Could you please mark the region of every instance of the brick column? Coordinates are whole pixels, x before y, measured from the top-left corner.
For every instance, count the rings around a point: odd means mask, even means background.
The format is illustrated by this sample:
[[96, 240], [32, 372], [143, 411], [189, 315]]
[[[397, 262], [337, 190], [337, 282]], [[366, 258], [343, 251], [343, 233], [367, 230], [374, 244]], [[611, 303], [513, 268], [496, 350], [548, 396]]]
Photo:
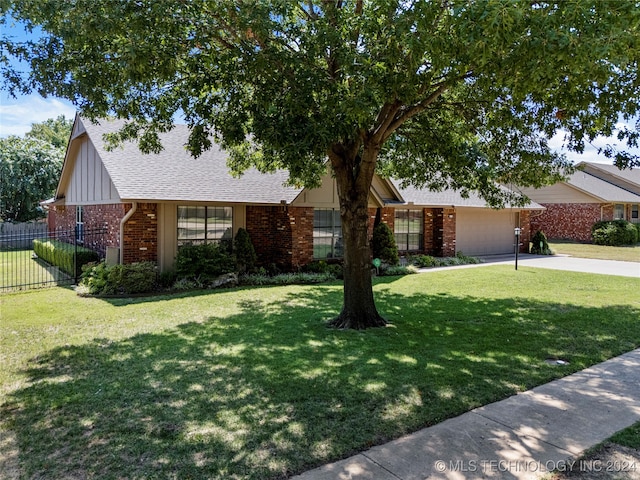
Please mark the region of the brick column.
[[[138, 203], [136, 211], [127, 221], [124, 226], [124, 246], [122, 244], [124, 264], [145, 261], [157, 262], [157, 244], [158, 240], [157, 217], [157, 204], [153, 203]], [[125, 208], [127, 212], [132, 208], [128, 203]]]
[[283, 270], [293, 270], [312, 261], [313, 257], [313, 208], [309, 207], [275, 206], [246, 206], [246, 225], [258, 257], [258, 265], [265, 266], [272, 264]]
[[454, 256], [456, 252], [456, 213], [454, 208], [444, 208], [442, 211], [443, 224], [442, 222], [442, 252], [441, 254], [443, 257]]

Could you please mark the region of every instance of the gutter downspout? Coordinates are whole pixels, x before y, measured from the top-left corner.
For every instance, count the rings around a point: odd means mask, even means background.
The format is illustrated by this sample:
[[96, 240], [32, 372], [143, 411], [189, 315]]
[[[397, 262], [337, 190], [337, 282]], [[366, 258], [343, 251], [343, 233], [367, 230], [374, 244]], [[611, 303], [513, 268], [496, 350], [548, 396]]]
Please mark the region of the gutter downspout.
[[132, 207], [125, 215], [121, 220], [120, 223], [119, 240], [120, 246], [119, 263], [122, 264], [124, 263], [124, 227], [126, 223], [137, 210], [137, 202], [132, 202]]

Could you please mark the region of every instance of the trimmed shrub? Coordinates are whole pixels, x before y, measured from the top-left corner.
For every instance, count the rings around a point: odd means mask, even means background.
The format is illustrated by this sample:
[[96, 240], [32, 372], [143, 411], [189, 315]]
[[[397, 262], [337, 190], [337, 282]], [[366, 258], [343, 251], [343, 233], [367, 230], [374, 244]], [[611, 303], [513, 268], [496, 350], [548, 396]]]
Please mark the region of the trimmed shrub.
[[82, 276], [81, 285], [85, 287], [90, 294], [97, 295], [114, 295], [148, 293], [157, 289], [157, 270], [154, 262], [143, 262], [121, 265], [116, 265], [108, 266], [103, 262], [86, 266]]
[[[33, 249], [37, 256], [50, 264], [58, 267], [69, 275], [74, 276], [82, 274], [82, 266], [89, 263], [99, 261], [99, 256], [97, 252], [87, 248], [52, 239], [33, 239]], [[77, 251], [76, 271], [74, 273], [74, 257]]]
[[458, 251], [455, 257], [461, 265], [468, 264], [478, 264], [482, 262], [479, 258], [466, 255], [461, 251]]
[[531, 245], [530, 252], [531, 254], [546, 255], [553, 255], [548, 244], [547, 238], [544, 232], [539, 230], [535, 233], [531, 239]]
[[209, 243], [199, 245], [187, 244], [179, 248], [176, 258], [175, 269], [178, 278], [198, 279], [204, 283], [217, 277], [224, 274], [234, 272], [236, 267], [236, 262], [234, 256], [230, 254], [226, 246], [219, 244]]
[[240, 277], [240, 283], [244, 285], [254, 285], [258, 286], [265, 285], [280, 285], [303, 284], [315, 284], [335, 280], [335, 276], [330, 273], [322, 273], [300, 272], [298, 273], [287, 273], [270, 276], [263, 273], [260, 273], [244, 275]]
[[339, 263], [328, 263], [323, 260], [315, 261], [304, 266], [300, 270], [304, 273], [327, 273], [332, 275], [338, 279], [343, 279], [343, 266]]
[[244, 228], [239, 228], [234, 241], [234, 251], [236, 258], [236, 262], [237, 270], [242, 273], [252, 271], [257, 260], [257, 256], [249, 234]]
[[477, 264], [481, 263], [481, 259], [466, 255], [461, 252], [457, 252], [455, 257], [435, 257], [427, 255], [419, 255], [411, 258], [411, 263], [418, 268], [423, 268], [438, 267], [471, 264]]
[[399, 262], [399, 257], [397, 245], [392, 230], [384, 223], [380, 223], [374, 228], [372, 242], [372, 246], [373, 258], [378, 258], [382, 261], [390, 265], [397, 265]]
[[616, 220], [612, 221], [606, 221], [596, 222], [592, 227], [592, 233], [593, 243], [597, 245], [613, 246], [628, 245], [632, 245], [638, 242], [638, 230], [634, 224], [624, 220]]
[[432, 256], [428, 255], [418, 255], [411, 259], [412, 263], [417, 267], [422, 268], [427, 268], [432, 267], [436, 265], [436, 258]]
[[379, 276], [400, 276], [418, 273], [417, 268], [411, 265], [407, 266], [396, 265], [392, 266], [382, 266], [379, 270]]

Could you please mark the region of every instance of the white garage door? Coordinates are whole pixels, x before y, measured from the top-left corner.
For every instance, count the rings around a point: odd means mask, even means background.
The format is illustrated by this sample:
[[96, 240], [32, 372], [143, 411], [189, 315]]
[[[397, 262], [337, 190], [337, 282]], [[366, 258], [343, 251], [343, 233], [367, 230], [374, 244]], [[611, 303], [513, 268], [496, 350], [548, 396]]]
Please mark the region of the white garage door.
[[514, 253], [514, 228], [518, 222], [519, 213], [511, 210], [502, 210], [498, 211], [478, 208], [459, 209], [459, 207], [456, 211], [456, 251], [469, 255], [484, 255]]

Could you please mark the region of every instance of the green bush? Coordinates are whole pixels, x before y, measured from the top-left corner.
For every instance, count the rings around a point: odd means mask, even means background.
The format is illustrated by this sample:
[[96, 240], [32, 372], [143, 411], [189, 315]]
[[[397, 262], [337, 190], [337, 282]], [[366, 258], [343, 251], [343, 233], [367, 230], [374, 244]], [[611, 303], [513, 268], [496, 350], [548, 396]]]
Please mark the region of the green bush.
[[[34, 239], [33, 244], [33, 249], [37, 256], [52, 265], [55, 265], [68, 274], [72, 276], [80, 275], [82, 271], [82, 266], [89, 263], [99, 261], [99, 257], [98, 253], [87, 248], [52, 239]], [[77, 251], [76, 271], [74, 273], [74, 257]]]
[[397, 276], [413, 274], [418, 273], [416, 267], [410, 265], [408, 266], [395, 265], [391, 266], [382, 266], [379, 270], [379, 276]]
[[176, 258], [175, 269], [178, 278], [198, 279], [204, 283], [217, 277], [224, 274], [234, 272], [236, 268], [236, 264], [235, 257], [230, 253], [225, 245], [210, 243], [197, 245], [189, 244], [183, 245], [178, 251]]
[[301, 268], [301, 272], [306, 273], [327, 273], [332, 275], [338, 279], [343, 279], [343, 266], [339, 263], [328, 263], [323, 260], [312, 262], [306, 265]]
[[458, 251], [455, 257], [461, 265], [468, 264], [478, 264], [482, 262], [479, 258], [466, 255], [461, 251]]
[[242, 273], [253, 271], [257, 258], [257, 256], [249, 234], [244, 228], [239, 228], [234, 241], [234, 251], [236, 258], [236, 262], [237, 270]]
[[435, 266], [437, 261], [435, 257], [428, 255], [419, 255], [412, 258], [411, 261], [414, 265], [420, 268], [427, 268]]
[[410, 263], [419, 268], [423, 268], [438, 267], [471, 264], [477, 264], [481, 263], [481, 259], [474, 257], [465, 255], [464, 253], [460, 251], [453, 257], [435, 257], [427, 255], [418, 255], [410, 258]]
[[597, 245], [613, 246], [628, 245], [635, 245], [638, 241], [638, 230], [634, 224], [624, 220], [616, 220], [612, 221], [606, 221], [596, 222], [592, 227], [592, 233], [593, 243]]
[[155, 264], [151, 262], [143, 262], [121, 265], [116, 265], [108, 266], [103, 262], [86, 266], [82, 275], [81, 285], [86, 288], [88, 293], [95, 295], [114, 295], [148, 293], [157, 290], [157, 270]]
[[399, 262], [399, 257], [397, 245], [392, 230], [384, 223], [379, 223], [374, 229], [373, 233], [372, 244], [373, 258], [378, 258], [382, 261], [390, 265], [397, 265]]
[[335, 280], [336, 277], [332, 274], [327, 272], [323, 273], [299, 272], [297, 273], [287, 273], [271, 276], [264, 273], [247, 274], [240, 277], [240, 283], [244, 285], [254, 285], [258, 286], [263, 285], [280, 285], [303, 284], [315, 284]]
[[531, 254], [546, 255], [552, 255], [552, 252], [550, 248], [548, 243], [547, 238], [544, 232], [539, 230], [535, 233], [531, 239], [531, 247], [530, 252]]

